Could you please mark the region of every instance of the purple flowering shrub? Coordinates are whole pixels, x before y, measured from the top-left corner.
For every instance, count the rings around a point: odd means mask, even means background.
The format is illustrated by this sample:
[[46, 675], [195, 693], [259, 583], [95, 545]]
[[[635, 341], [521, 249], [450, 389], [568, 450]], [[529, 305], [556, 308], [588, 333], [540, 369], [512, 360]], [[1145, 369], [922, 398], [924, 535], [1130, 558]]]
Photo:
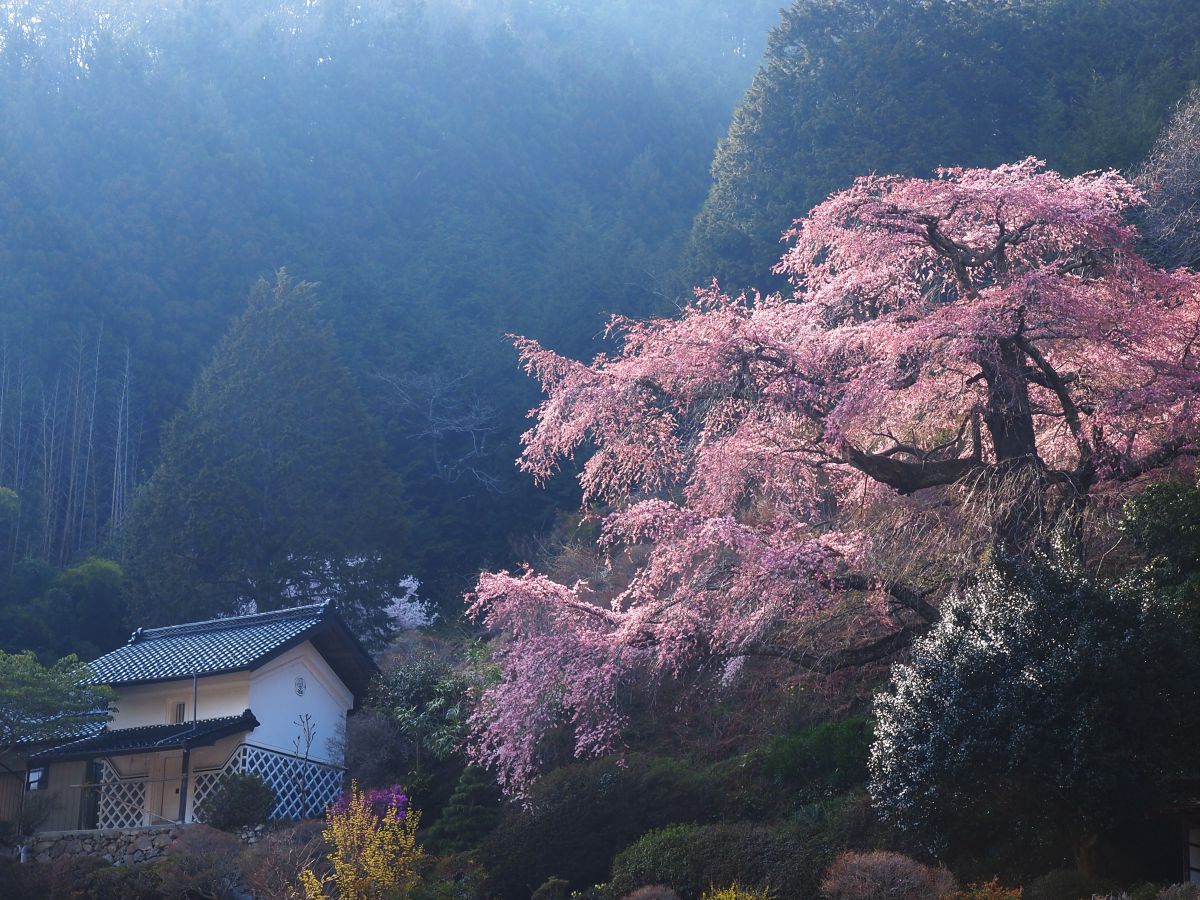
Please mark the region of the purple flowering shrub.
[[[394, 784], [388, 787], [365, 790], [363, 795], [366, 804], [381, 821], [392, 814], [396, 821], [405, 821], [409, 802], [402, 785]], [[345, 814], [350, 807], [351, 793], [343, 792], [331, 803], [331, 811], [337, 814]]]

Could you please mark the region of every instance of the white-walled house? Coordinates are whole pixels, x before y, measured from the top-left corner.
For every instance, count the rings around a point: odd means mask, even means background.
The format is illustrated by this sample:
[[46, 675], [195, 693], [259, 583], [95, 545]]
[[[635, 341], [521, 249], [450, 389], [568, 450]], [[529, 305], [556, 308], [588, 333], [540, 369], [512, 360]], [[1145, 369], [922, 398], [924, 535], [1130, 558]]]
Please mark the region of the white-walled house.
[[112, 828], [195, 821], [197, 809], [226, 776], [236, 772], [256, 772], [277, 792], [274, 819], [318, 815], [342, 787], [343, 763], [339, 741], [347, 714], [364, 699], [369, 680], [378, 669], [330, 603], [135, 631], [126, 645], [90, 663], [97, 683], [111, 685], [117, 694], [110, 722], [100, 731], [33, 753], [27, 761], [26, 792], [47, 791], [55, 810], [42, 829]]

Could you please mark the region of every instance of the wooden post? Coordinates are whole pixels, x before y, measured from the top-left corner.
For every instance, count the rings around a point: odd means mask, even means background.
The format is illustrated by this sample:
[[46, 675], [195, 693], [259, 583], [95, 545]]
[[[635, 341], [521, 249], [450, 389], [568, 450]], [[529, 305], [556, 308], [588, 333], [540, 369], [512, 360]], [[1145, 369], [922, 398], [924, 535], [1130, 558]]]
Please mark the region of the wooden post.
[[190, 764], [190, 750], [185, 747], [183, 751], [181, 773], [180, 789], [179, 814], [178, 820], [179, 824], [185, 824], [188, 791]]

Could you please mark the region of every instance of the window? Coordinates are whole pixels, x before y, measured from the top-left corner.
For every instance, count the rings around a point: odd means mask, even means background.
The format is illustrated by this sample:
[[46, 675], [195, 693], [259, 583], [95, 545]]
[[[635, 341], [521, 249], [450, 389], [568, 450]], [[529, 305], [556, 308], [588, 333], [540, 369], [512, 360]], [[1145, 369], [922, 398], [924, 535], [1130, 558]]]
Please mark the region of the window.
[[47, 767], [37, 767], [28, 769], [26, 779], [26, 791], [44, 790], [47, 786]]
[[174, 704], [171, 720], [172, 724], [184, 724], [186, 721], [186, 703], [183, 701], [179, 701]]

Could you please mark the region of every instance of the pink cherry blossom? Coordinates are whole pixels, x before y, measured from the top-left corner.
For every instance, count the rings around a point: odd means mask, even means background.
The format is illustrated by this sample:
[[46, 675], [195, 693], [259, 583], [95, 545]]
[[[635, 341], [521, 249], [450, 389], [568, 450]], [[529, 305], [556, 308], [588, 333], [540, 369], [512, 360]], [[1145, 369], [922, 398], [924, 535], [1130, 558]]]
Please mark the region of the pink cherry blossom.
[[[913, 498], [937, 496], [940, 509], [1010, 492], [990, 509], [987, 527], [997, 549], [1026, 553], [1056, 536], [1080, 541], [1089, 506], [1198, 452], [1200, 283], [1192, 272], [1154, 269], [1140, 254], [1124, 213], [1143, 201], [1115, 171], [1066, 178], [1029, 159], [994, 169], [943, 169], [930, 179], [868, 176], [824, 202], [785, 235], [789, 246], [777, 267], [794, 285], [790, 295], [726, 297], [714, 283], [675, 317], [641, 321], [616, 317], [609, 326], [620, 348], [587, 364], [563, 358], [528, 339], [516, 340], [523, 364], [545, 391], [519, 465], [542, 481], [576, 453], [586, 454], [580, 477], [585, 504], [603, 514], [603, 543], [611, 554], [638, 547], [640, 564], [628, 586], [614, 597], [596, 597], [586, 584], [561, 585], [533, 572], [484, 574], [472, 599], [471, 612], [507, 638], [498, 652], [503, 676], [474, 714], [473, 753], [515, 791], [537, 774], [545, 733], [567, 724], [581, 757], [612, 751], [623, 739], [622, 697], [659, 679], [690, 676], [712, 659], [731, 661], [761, 653], [834, 668], [891, 653], [937, 617], [934, 594], [872, 567], [879, 557], [870, 523], [885, 515], [908, 516]], [[847, 589], [878, 593], [882, 626], [864, 646], [820, 653], [787, 642], [795, 626], [822, 613]]]

